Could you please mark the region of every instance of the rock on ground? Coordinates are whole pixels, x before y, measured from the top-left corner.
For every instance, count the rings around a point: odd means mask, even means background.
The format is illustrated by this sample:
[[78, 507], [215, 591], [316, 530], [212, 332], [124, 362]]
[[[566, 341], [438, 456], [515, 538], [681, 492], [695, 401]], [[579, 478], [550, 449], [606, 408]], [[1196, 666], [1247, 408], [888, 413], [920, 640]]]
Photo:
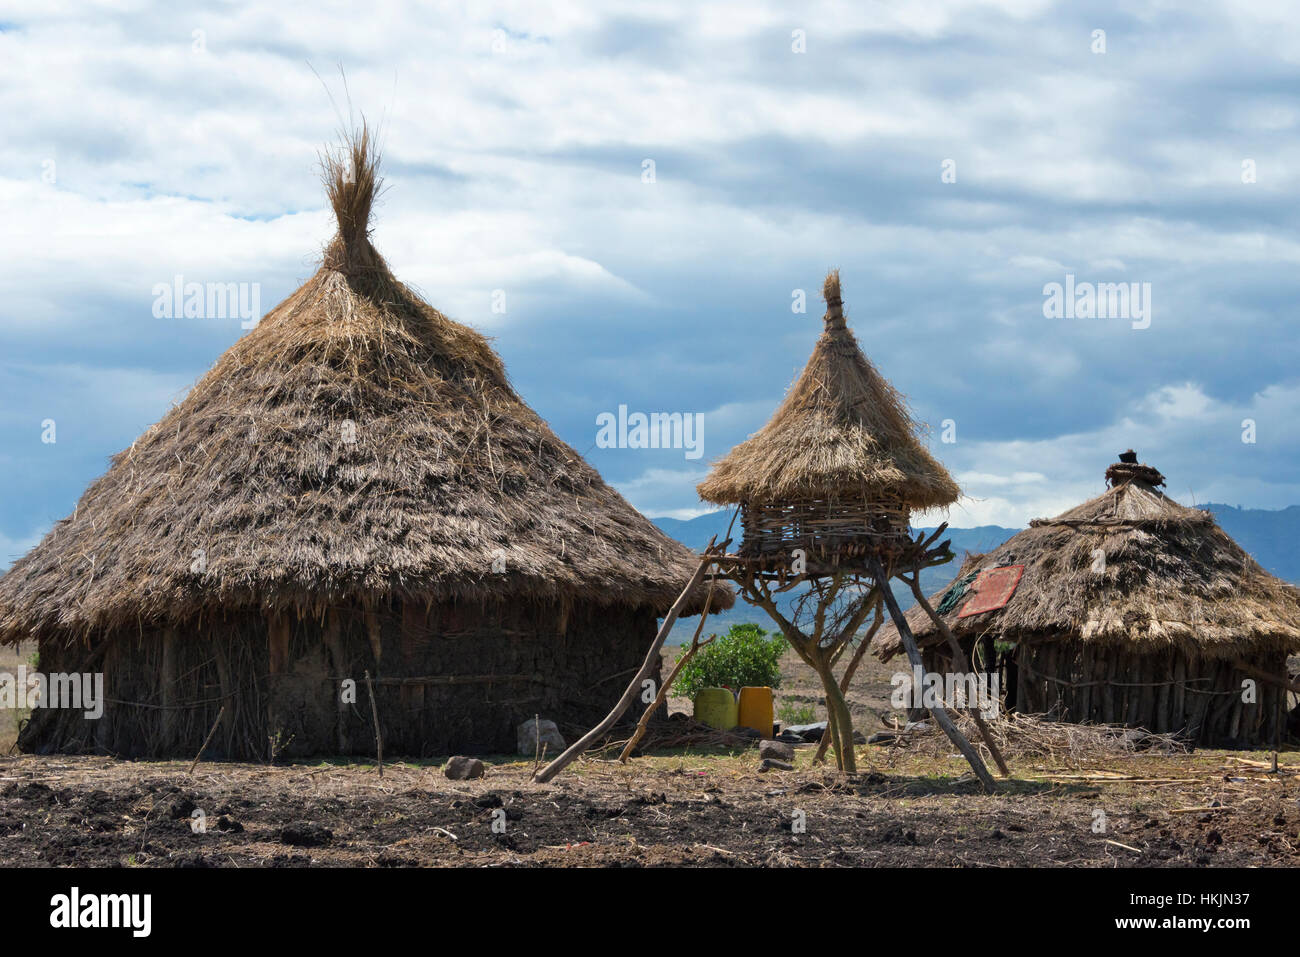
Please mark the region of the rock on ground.
[[480, 759], [463, 756], [455, 756], [449, 759], [443, 770], [445, 776], [452, 780], [465, 780], [477, 778], [483, 776], [485, 768], [483, 763]]
[[793, 747], [788, 744], [773, 740], [765, 740], [760, 743], [758, 749], [759, 757], [763, 759], [772, 759], [789, 763], [794, 761], [795, 753]]
[[[547, 755], [553, 757], [563, 752], [567, 746], [554, 720], [532, 718], [527, 720], [517, 727], [517, 750], [519, 754], [531, 756], [544, 750]], [[538, 740], [540, 735], [540, 745]]]

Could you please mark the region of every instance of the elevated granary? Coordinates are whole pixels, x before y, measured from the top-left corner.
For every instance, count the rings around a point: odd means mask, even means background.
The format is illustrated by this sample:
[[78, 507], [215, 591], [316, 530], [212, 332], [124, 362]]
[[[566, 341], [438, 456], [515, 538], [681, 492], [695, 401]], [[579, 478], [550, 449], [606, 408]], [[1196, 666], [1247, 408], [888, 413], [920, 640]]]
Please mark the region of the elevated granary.
[[[891, 615], [901, 615], [887, 587], [890, 577], [952, 560], [947, 544], [909, 537], [910, 510], [951, 504], [960, 492], [944, 468], [923, 447], [901, 397], [864, 357], [844, 318], [838, 271], [831, 271], [824, 282], [825, 327], [804, 370], [767, 426], [718, 461], [698, 490], [703, 498], [721, 504], [738, 504], [743, 528], [740, 548], [720, 561], [747, 601], [762, 608], [776, 622], [798, 656], [817, 673], [827, 698], [828, 726], [821, 747], [833, 746], [840, 771], [856, 772], [851, 713], [832, 668], [883, 600]], [[994, 785], [978, 754], [941, 709], [934, 718], [968, 759], [983, 787]], [[802, 586], [788, 618], [774, 595]], [[845, 670], [845, 687], [868, 642], [863, 637]]]
[[827, 275], [823, 291], [827, 306], [823, 330], [805, 367], [770, 421], [758, 432], [717, 461], [697, 490], [703, 499], [720, 504], [739, 504], [742, 508], [743, 541], [740, 554], [753, 557], [787, 558], [795, 547], [829, 561], [850, 561], [870, 551], [890, 548], [905, 539], [910, 511], [955, 503], [961, 492], [947, 471], [924, 447], [902, 397], [864, 356], [844, 317], [838, 270]]

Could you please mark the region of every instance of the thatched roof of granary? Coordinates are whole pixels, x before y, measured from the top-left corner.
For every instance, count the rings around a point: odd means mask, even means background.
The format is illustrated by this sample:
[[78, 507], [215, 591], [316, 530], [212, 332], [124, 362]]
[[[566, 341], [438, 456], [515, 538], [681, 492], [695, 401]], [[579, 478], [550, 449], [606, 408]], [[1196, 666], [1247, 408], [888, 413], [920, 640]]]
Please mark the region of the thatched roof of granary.
[[804, 369], [767, 425], [714, 464], [708, 477], [696, 487], [702, 498], [717, 503], [805, 501], [811, 499], [872, 499], [898, 496], [909, 508], [920, 509], [952, 504], [961, 493], [951, 476], [918, 440], [918, 427], [901, 396], [863, 354], [843, 315], [838, 269], [828, 273], [822, 290], [826, 301], [825, 326]]
[[[629, 505], [515, 393], [498, 356], [481, 334], [444, 316], [395, 278], [369, 239], [370, 208], [379, 186], [374, 142], [364, 126], [343, 151], [324, 158], [326, 187], [340, 227], [317, 272], [225, 353], [187, 396], [133, 443], [83, 495], [75, 510], [0, 579], [0, 640], [192, 619], [198, 614], [233, 606], [318, 608], [339, 598], [398, 595], [421, 600], [512, 598], [648, 605], [665, 612], [692, 575], [697, 559]], [[732, 593], [719, 585], [713, 604], [730, 607]], [[504, 574], [493, 573], [496, 558], [504, 559]]]
[[[969, 556], [954, 582], [999, 565], [1024, 565], [1024, 573], [1005, 607], [960, 618], [964, 598], [940, 615], [958, 637], [992, 636], [1006, 640], [1067, 638], [1104, 645], [1124, 645], [1128, 651], [1160, 651], [1173, 647], [1208, 658], [1231, 657], [1249, 649], [1300, 649], [1300, 606], [1294, 588], [1267, 572], [1218, 526], [1210, 512], [1183, 507], [1159, 491], [1164, 476], [1129, 453], [1107, 470], [1108, 491], [1052, 519], [1035, 519], [1027, 528], [987, 554]], [[921, 646], [941, 640], [933, 621], [917, 605], [905, 617]], [[885, 661], [902, 650], [897, 630], [892, 623], [879, 631], [872, 651]], [[948, 588], [928, 600], [937, 610]], [[1099, 548], [1105, 565], [1097, 561]]]

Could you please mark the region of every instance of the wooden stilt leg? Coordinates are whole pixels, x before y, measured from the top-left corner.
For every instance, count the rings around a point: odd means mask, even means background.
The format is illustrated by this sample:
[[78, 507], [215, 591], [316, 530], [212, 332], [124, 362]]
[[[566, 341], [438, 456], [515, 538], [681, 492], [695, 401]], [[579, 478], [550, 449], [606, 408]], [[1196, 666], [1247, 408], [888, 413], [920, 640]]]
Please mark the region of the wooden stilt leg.
[[[929, 710], [932, 717], [967, 760], [976, 776], [987, 792], [996, 791], [995, 782], [978, 753], [953, 722], [944, 708], [940, 706]], [[881, 585], [882, 595], [913, 668], [923, 668], [923, 662], [911, 630], [888, 585], [889, 579], [878, 559], [873, 559], [872, 563], [877, 582]]]
[[[964, 668], [967, 673], [973, 673], [972, 663], [947, 625], [931, 606], [920, 588], [918, 573], [910, 582], [915, 597], [919, 605], [930, 617], [946, 640], [952, 653], [954, 668]], [[998, 767], [1000, 773], [1004, 778], [1011, 775], [1004, 758], [979, 710], [978, 704], [969, 711], [984, 742]]]

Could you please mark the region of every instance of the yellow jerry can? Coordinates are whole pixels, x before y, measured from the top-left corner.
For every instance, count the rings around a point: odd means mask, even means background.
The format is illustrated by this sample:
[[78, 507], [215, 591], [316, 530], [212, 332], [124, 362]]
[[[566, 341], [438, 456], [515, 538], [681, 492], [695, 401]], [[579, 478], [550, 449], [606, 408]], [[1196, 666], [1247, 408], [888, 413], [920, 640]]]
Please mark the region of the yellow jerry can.
[[760, 733], [765, 738], [772, 738], [774, 727], [774, 715], [773, 692], [770, 687], [745, 687], [740, 690], [738, 702], [738, 725], [750, 728]]

